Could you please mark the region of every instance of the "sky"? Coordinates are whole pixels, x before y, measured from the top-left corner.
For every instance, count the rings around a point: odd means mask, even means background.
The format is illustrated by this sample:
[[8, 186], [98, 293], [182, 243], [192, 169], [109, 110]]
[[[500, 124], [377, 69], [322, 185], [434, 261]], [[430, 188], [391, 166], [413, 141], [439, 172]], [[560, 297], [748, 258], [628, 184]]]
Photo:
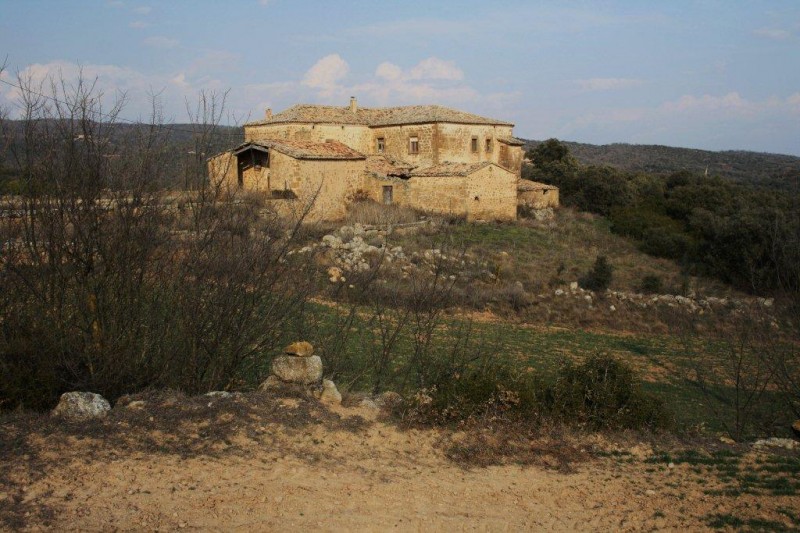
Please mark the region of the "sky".
[[[1, 80], [14, 83], [19, 75], [37, 82], [56, 75], [72, 83], [80, 74], [95, 81], [109, 108], [124, 93], [124, 119], [146, 121], [152, 108], [151, 95], [156, 95], [167, 122], [188, 122], [187, 101], [193, 107], [201, 90], [227, 93], [225, 123], [235, 124], [262, 118], [267, 107], [277, 112], [297, 103], [345, 105], [353, 95], [363, 107], [421, 104], [438, 104], [513, 122], [516, 136], [529, 139], [556, 138], [598, 144], [614, 143], [657, 144], [716, 150], [740, 149], [800, 155], [800, 1], [568, 1], [374, 0], [370, 1], [238, 0], [217, 1], [81, 0], [0, 0], [0, 61], [6, 58]], [[0, 102], [13, 116], [18, 110], [18, 90], [0, 82]]]

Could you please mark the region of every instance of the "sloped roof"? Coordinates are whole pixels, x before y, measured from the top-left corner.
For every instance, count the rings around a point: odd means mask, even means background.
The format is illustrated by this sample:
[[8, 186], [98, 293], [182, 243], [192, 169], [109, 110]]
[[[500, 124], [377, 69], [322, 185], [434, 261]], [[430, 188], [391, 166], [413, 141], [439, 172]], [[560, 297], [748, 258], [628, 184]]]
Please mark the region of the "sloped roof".
[[453, 123], [514, 126], [512, 123], [486, 117], [437, 105], [422, 105], [380, 108], [358, 108], [353, 112], [348, 105], [343, 107], [306, 104], [298, 104], [274, 115], [270, 118], [248, 123], [244, 126], [252, 126], [282, 123], [324, 123], [381, 126], [442, 122]]
[[524, 179], [520, 179], [517, 183], [517, 191], [551, 190], [558, 190], [558, 187], [551, 185]]
[[414, 177], [467, 176], [481, 169], [494, 164], [490, 162], [471, 163], [447, 162], [432, 166], [413, 170], [410, 175]]
[[337, 141], [329, 141], [322, 143], [293, 140], [263, 140], [247, 142], [235, 148], [232, 152], [237, 153], [250, 148], [269, 148], [297, 159], [338, 160], [354, 160], [365, 159], [366, 156]]
[[405, 162], [383, 155], [371, 155], [367, 156], [366, 167], [367, 172], [383, 177], [388, 176], [408, 176], [413, 167]]
[[514, 146], [523, 146], [525, 145], [524, 141], [521, 140], [514, 137], [509, 137], [507, 138], [498, 138], [498, 142]]

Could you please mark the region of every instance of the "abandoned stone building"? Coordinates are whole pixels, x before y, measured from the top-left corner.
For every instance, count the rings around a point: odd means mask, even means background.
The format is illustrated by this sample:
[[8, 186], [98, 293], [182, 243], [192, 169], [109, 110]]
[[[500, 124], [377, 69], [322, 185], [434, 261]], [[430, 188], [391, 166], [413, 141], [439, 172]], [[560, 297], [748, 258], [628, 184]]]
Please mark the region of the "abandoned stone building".
[[361, 109], [352, 97], [349, 106], [297, 105], [274, 115], [268, 109], [264, 119], [244, 125], [244, 143], [209, 160], [209, 171], [212, 182], [225, 188], [263, 191], [273, 198], [305, 203], [313, 199], [311, 218], [333, 220], [344, 217], [348, 203], [356, 197], [367, 197], [384, 204], [398, 204], [430, 212], [463, 216], [470, 220], [507, 220], [516, 218], [518, 199], [518, 184], [523, 155], [523, 143], [512, 135], [513, 124], [435, 105]]

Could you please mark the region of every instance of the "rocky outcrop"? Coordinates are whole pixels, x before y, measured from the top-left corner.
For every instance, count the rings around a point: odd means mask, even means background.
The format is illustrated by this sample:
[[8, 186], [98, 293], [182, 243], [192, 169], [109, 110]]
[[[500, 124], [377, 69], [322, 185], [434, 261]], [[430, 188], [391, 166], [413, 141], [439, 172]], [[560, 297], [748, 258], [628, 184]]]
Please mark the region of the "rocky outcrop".
[[110, 403], [101, 395], [89, 392], [68, 392], [61, 395], [58, 405], [53, 409], [52, 415], [73, 420], [84, 420], [105, 417], [111, 408]]

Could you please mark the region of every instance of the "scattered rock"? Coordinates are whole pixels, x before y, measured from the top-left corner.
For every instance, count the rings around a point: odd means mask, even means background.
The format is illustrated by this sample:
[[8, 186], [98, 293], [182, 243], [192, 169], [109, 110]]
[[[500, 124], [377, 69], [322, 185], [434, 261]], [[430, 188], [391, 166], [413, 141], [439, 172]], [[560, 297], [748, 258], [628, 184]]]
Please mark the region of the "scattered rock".
[[380, 407], [373, 399], [369, 398], [365, 398], [359, 403], [359, 407], [360, 407], [372, 410], [378, 411], [381, 409]]
[[204, 396], [212, 398], [228, 398], [232, 396], [232, 393], [231, 393], [227, 391], [211, 391], [209, 392], [204, 394]]
[[274, 375], [270, 375], [261, 383], [259, 387], [259, 391], [265, 391], [277, 388], [282, 384], [281, 380]]
[[772, 437], [774, 438], [762, 439], [758, 440], [753, 443], [753, 448], [763, 448], [765, 447], [782, 448], [789, 450], [793, 450], [799, 447], [798, 442], [792, 439], [786, 438], [780, 438]]
[[323, 380], [322, 385], [322, 391], [319, 399], [324, 403], [328, 404], [337, 405], [341, 404], [342, 396], [333, 381], [329, 380]]
[[319, 356], [302, 357], [291, 355], [277, 356], [272, 360], [271, 373], [284, 382], [308, 385], [321, 381], [323, 371], [322, 362]]
[[310, 343], [306, 341], [299, 341], [291, 344], [286, 347], [284, 351], [285, 354], [290, 355], [301, 357], [309, 357], [313, 355], [314, 349]]
[[106, 416], [111, 407], [108, 401], [99, 394], [88, 392], [68, 392], [61, 395], [59, 403], [52, 412], [53, 416], [58, 416], [70, 419], [82, 420], [102, 417]]
[[569, 287], [571, 291], [577, 291], [578, 289], [578, 282], [576, 281], [574, 281], [570, 283]]
[[128, 409], [133, 409], [140, 410], [145, 408], [146, 402], [142, 400], [135, 400], [128, 403], [124, 406]]
[[800, 420], [796, 420], [792, 425], [792, 430], [796, 437], [800, 438]]

